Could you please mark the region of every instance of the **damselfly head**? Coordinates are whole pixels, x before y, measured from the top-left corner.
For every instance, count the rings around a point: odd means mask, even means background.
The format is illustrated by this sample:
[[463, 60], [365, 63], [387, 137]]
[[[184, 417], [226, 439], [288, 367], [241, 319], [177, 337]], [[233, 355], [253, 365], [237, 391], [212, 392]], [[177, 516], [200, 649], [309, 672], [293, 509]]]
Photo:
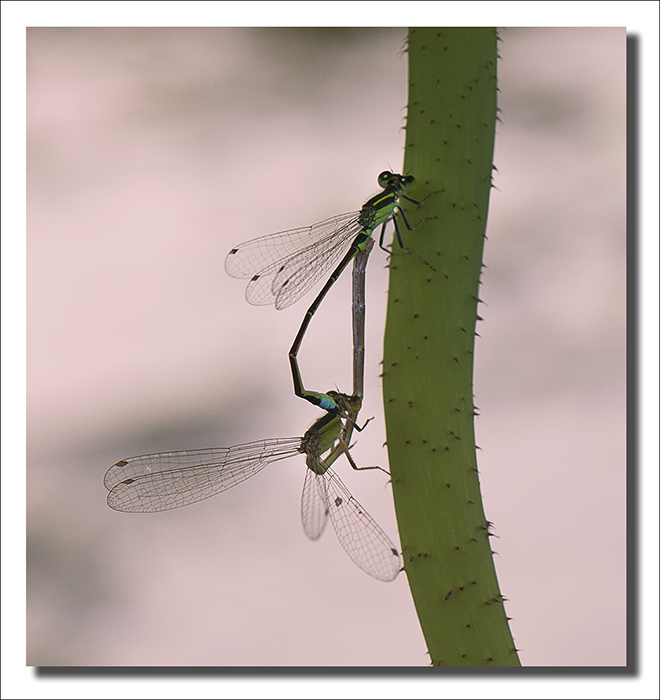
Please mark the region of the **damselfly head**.
[[388, 186], [392, 177], [397, 177], [389, 171], [384, 171], [379, 174], [378, 179], [378, 183], [380, 187], [384, 188]]
[[341, 412], [346, 413], [350, 412], [352, 413], [356, 413], [360, 410], [362, 403], [361, 398], [356, 395], [351, 395], [351, 396], [334, 391], [331, 390], [326, 393], [335, 401]]
[[400, 191], [404, 191], [413, 187], [415, 183], [414, 177], [410, 176], [405, 176], [387, 171], [382, 171], [378, 177], [378, 185], [384, 189], [388, 187], [392, 187]]
[[408, 190], [413, 189], [416, 183], [414, 176], [402, 176], [400, 181], [403, 189]]

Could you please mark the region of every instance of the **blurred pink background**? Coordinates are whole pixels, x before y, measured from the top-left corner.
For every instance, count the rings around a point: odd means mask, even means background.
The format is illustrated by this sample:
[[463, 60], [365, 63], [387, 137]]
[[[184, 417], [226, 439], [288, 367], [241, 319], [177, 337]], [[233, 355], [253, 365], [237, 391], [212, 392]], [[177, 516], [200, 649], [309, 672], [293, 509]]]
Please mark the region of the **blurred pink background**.
[[[352, 564], [329, 529], [317, 544], [304, 538], [298, 510], [305, 468], [301, 457], [278, 463], [239, 487], [189, 508], [152, 515], [121, 515], [106, 507], [103, 474], [120, 458], [149, 452], [233, 444], [268, 437], [301, 435], [319, 412], [293, 396], [286, 352], [312, 295], [285, 311], [247, 305], [244, 282], [226, 276], [223, 262], [230, 247], [247, 239], [357, 209], [376, 190], [379, 171], [402, 168], [406, 93], [405, 29], [31, 29], [28, 39], [28, 664], [43, 666], [269, 665], [422, 666], [429, 662], [404, 574], [388, 585], [371, 579]], [[502, 30], [496, 188], [492, 193], [475, 372], [478, 453], [486, 515], [495, 523], [498, 577], [525, 666], [615, 666], [625, 664], [625, 29], [617, 28]], [[350, 273], [330, 293], [312, 324], [299, 358], [308, 388], [351, 387]], [[366, 416], [376, 416], [353, 450], [357, 463], [387, 465], [379, 375], [387, 284], [384, 254], [376, 248], [367, 270]], [[355, 473], [340, 462], [336, 467], [349, 488], [392, 538], [398, 541], [390, 490], [382, 472]]]

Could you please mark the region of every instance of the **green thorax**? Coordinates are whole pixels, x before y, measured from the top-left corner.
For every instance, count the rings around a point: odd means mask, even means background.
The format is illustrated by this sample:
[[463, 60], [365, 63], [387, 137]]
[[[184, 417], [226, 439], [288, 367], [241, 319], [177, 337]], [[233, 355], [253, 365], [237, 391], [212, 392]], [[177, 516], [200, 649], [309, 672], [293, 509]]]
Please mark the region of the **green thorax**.
[[340, 435], [343, 425], [339, 415], [331, 413], [327, 413], [317, 420], [306, 432], [301, 441], [299, 451], [307, 456], [306, 463], [310, 469], [318, 474], [323, 474], [327, 468], [320, 458], [322, 454], [332, 448], [335, 442]]
[[395, 174], [385, 171], [378, 176], [379, 184], [384, 187], [383, 191], [369, 199], [361, 208], [358, 220], [364, 231], [370, 234], [378, 227], [392, 217], [400, 199], [407, 189], [414, 184], [414, 178]]

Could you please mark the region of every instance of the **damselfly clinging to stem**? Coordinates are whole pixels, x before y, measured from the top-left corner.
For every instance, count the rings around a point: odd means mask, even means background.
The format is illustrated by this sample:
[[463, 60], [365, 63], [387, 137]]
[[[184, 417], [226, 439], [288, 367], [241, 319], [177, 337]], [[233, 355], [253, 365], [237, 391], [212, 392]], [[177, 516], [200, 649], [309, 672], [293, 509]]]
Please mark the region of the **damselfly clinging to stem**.
[[[333, 398], [339, 409], [335, 412], [327, 412], [312, 425], [302, 437], [265, 439], [228, 448], [214, 448], [152, 454], [123, 459], [111, 467], [105, 475], [104, 484], [109, 491], [107, 502], [114, 510], [133, 513], [152, 513], [186, 506], [222, 492], [245, 481], [271, 463], [305, 453], [307, 469], [302, 493], [301, 512], [304, 531], [311, 540], [320, 538], [329, 518], [342, 546], [355, 564], [371, 576], [383, 581], [392, 581], [401, 570], [401, 559], [396, 547], [378, 525], [352, 496], [330, 465], [343, 452], [353, 468], [357, 469], [341, 436], [343, 425], [340, 412], [357, 414], [361, 403], [358, 397], [335, 393]], [[330, 450], [326, 459], [321, 456]]]
[[274, 304], [277, 309], [286, 308], [300, 298], [343, 256], [307, 311], [289, 352], [295, 394], [319, 406], [318, 393], [305, 391], [298, 365], [297, 356], [310, 321], [332, 286], [352, 259], [361, 251], [376, 229], [381, 226], [379, 245], [386, 250], [383, 244], [386, 225], [391, 220], [394, 225], [398, 244], [403, 250], [417, 258], [403, 244], [397, 218], [398, 213], [408, 230], [413, 230], [399, 202], [402, 198], [419, 206], [422, 202], [413, 199], [405, 193], [415, 185], [415, 178], [385, 171], [378, 176], [378, 183], [382, 191], [367, 201], [359, 211], [340, 215], [309, 226], [276, 233], [250, 240], [232, 249], [227, 256], [225, 263], [226, 271], [233, 277], [250, 278], [246, 290], [246, 300], [253, 305]]

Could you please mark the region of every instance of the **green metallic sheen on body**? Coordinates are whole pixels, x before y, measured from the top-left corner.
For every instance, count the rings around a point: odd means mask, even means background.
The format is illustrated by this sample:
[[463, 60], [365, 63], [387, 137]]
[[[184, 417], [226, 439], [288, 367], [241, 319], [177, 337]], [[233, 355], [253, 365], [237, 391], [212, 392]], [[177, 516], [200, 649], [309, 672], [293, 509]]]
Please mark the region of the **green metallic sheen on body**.
[[379, 185], [384, 187], [383, 191], [369, 199], [361, 208], [358, 219], [362, 229], [356, 236], [347, 252], [332, 273], [306, 312], [298, 332], [289, 351], [289, 357], [295, 394], [317, 405], [315, 393], [307, 391], [304, 387], [297, 357], [302, 342], [310, 322], [326, 295], [348, 265], [358, 254], [364, 250], [367, 242], [378, 227], [383, 226], [394, 216], [401, 197], [405, 197], [406, 191], [415, 184], [414, 178], [383, 171], [378, 178]]

